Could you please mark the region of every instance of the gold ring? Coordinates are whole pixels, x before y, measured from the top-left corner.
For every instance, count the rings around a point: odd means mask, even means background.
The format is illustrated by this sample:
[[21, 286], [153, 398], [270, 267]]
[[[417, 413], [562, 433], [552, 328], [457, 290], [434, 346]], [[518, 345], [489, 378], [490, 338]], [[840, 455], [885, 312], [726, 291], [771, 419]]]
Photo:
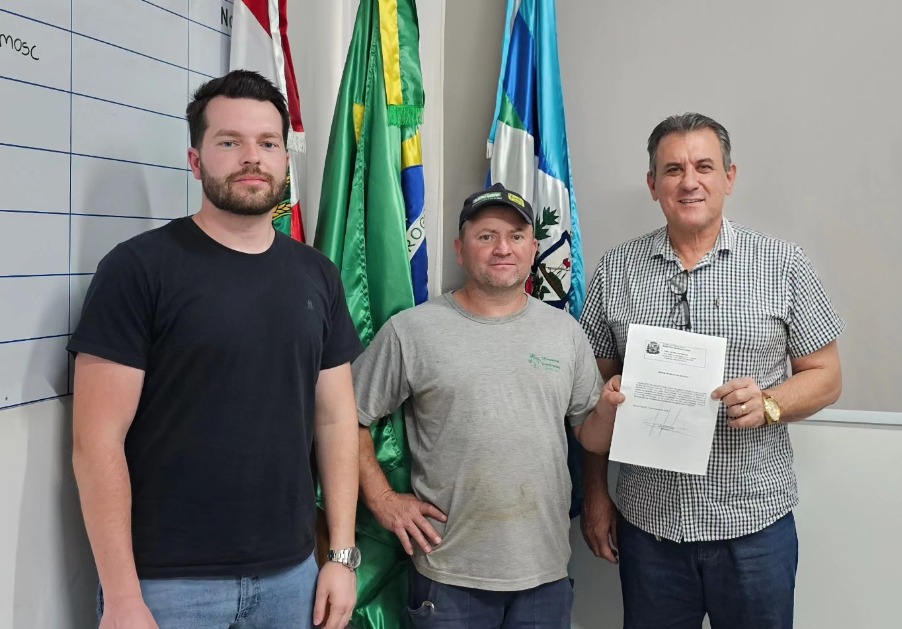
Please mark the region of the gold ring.
[[744, 415], [747, 411], [747, 408], [745, 403], [744, 403], [740, 405], [740, 409]]

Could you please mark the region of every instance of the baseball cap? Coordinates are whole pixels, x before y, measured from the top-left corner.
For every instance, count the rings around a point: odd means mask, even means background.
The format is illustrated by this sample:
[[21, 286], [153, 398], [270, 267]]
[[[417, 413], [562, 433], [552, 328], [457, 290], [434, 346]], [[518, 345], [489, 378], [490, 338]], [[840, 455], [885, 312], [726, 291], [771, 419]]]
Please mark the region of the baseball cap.
[[530, 204], [521, 196], [517, 193], [507, 189], [499, 182], [486, 189], [472, 194], [465, 201], [459, 217], [459, 229], [478, 212], [484, 208], [501, 206], [513, 209], [530, 225], [534, 224], [533, 210]]

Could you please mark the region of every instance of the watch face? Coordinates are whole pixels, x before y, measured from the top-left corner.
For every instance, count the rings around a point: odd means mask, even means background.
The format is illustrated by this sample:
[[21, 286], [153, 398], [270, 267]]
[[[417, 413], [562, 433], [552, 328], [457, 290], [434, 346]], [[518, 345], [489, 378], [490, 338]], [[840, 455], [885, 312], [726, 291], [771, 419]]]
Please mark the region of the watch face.
[[360, 566], [361, 560], [361, 554], [358, 548], [352, 547], [349, 551], [348, 560], [347, 564], [349, 568], [355, 569]]
[[769, 398], [765, 398], [763, 404], [764, 402], [764, 410], [768, 420], [771, 422], [778, 422], [780, 418], [780, 411], [779, 407], [773, 399]]

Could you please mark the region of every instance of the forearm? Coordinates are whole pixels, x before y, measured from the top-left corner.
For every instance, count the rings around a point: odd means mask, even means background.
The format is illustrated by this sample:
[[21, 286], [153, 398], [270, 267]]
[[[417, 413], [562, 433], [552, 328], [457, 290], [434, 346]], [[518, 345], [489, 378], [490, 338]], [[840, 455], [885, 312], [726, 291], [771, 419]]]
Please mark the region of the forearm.
[[610, 449], [614, 423], [614, 409], [609, 413], [600, 413], [596, 407], [581, 425], [576, 428], [577, 438], [584, 449], [597, 455], [607, 455]]
[[792, 359], [792, 376], [781, 384], [764, 392], [776, 400], [781, 410], [781, 422], [790, 422], [802, 420], [833, 403], [838, 399], [842, 389], [842, 373], [837, 344], [833, 341], [812, 354]]
[[109, 605], [133, 597], [142, 597], [136, 569], [132, 544], [131, 523], [131, 489], [128, 469], [122, 444], [107, 446], [96, 444], [89, 446], [80, 445], [76, 439], [73, 455], [73, 465], [85, 524], [105, 598]]
[[595, 454], [591, 452], [586, 452], [584, 457], [583, 466], [583, 475], [584, 491], [587, 498], [599, 494], [608, 495], [608, 454]]
[[829, 369], [810, 369], [794, 375], [778, 386], [763, 392], [772, 396], [779, 404], [781, 411], [780, 422], [793, 422], [805, 419], [837, 401], [841, 390], [841, 376]]
[[369, 427], [360, 426], [359, 431], [359, 449], [360, 493], [365, 505], [372, 511], [380, 498], [393, 491], [387, 478], [376, 457], [374, 444]]
[[329, 532], [330, 545], [336, 549], [354, 546], [354, 533], [358, 487], [358, 465], [357, 448], [358, 434], [355, 422], [343, 421], [318, 426], [316, 434], [316, 451], [325, 502], [326, 520]]

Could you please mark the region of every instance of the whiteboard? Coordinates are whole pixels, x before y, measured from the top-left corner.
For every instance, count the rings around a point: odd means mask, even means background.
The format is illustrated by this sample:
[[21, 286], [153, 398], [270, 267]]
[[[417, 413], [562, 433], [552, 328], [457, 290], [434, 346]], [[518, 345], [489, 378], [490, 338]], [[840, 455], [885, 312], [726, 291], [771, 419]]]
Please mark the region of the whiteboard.
[[232, 0], [0, 0], [0, 247], [0, 409], [71, 394], [71, 366], [65, 347], [79, 317], [84, 295], [100, 259], [117, 243], [194, 211], [200, 205], [200, 188], [187, 165], [188, 131], [183, 112], [196, 86], [227, 71]]

